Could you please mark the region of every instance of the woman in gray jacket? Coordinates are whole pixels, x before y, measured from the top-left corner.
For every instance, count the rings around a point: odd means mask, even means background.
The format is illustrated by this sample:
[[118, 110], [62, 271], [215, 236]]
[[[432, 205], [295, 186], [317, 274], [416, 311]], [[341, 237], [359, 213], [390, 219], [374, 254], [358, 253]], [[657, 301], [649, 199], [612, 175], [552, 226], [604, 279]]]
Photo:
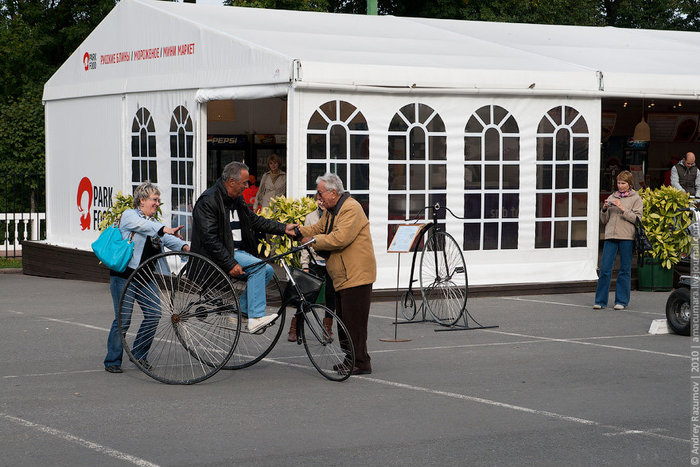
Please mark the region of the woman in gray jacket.
[[598, 283], [596, 291], [594, 309], [602, 309], [607, 306], [613, 266], [619, 250], [620, 258], [620, 267], [615, 288], [615, 302], [614, 309], [619, 310], [625, 309], [629, 305], [631, 286], [631, 264], [633, 256], [636, 218], [642, 218], [643, 208], [643, 201], [637, 192], [633, 190], [634, 180], [630, 171], [621, 171], [617, 177], [617, 184], [618, 190], [612, 193], [603, 204], [600, 215], [600, 220], [605, 226], [605, 239], [603, 249]]
[[[174, 251], [189, 251], [189, 247], [178, 233], [183, 226], [170, 228], [155, 220], [155, 216], [160, 202], [160, 192], [156, 186], [147, 181], [135, 188], [133, 197], [134, 201], [134, 209], [127, 210], [122, 213], [119, 225], [123, 240], [131, 237], [134, 247], [133, 253], [126, 270], [121, 273], [110, 270], [110, 290], [113, 302], [115, 316], [109, 334], [107, 344], [107, 354], [104, 360], [105, 370], [111, 373], [123, 373], [121, 369], [123, 350], [116, 317], [120, 313], [119, 300], [130, 275], [138, 266], [149, 258], [163, 252], [163, 245]], [[150, 366], [146, 358], [156, 329], [144, 320], [138, 331], [133, 350], [134, 356], [144, 366]], [[159, 298], [151, 290], [148, 283], [134, 286], [144, 289], [137, 299], [141, 307], [150, 310], [147, 314], [157, 321], [160, 315]], [[132, 312], [133, 302], [122, 311], [122, 316], [128, 324]], [[168, 269], [166, 261], [162, 257], [156, 267], [166, 273]], [[149, 299], [144, 302], [142, 297], [150, 295]]]

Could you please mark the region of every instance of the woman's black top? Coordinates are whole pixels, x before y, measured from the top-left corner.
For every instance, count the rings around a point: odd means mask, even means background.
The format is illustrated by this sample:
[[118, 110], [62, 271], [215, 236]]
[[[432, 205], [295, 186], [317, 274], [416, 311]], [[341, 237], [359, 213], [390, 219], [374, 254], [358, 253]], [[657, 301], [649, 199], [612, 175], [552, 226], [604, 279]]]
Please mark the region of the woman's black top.
[[[140, 261], [140, 264], [144, 263], [145, 261], [161, 252], [160, 248], [154, 246], [151, 236], [147, 236], [142, 253]], [[133, 273], [134, 269], [127, 267], [122, 273], [110, 269], [110, 276], [114, 276], [126, 279]], [[160, 237], [155, 241], [161, 242]]]

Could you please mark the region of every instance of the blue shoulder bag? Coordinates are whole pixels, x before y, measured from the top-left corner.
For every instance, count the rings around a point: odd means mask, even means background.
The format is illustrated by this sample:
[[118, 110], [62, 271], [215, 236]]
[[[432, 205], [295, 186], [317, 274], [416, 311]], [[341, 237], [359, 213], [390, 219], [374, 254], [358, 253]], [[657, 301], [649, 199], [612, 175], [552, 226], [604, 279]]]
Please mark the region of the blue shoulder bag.
[[133, 236], [133, 232], [128, 239], [122, 239], [121, 232], [115, 223], [105, 228], [96, 241], [91, 244], [92, 249], [98, 259], [110, 269], [120, 273], [125, 271], [128, 264], [133, 254], [133, 245], [132, 240]]

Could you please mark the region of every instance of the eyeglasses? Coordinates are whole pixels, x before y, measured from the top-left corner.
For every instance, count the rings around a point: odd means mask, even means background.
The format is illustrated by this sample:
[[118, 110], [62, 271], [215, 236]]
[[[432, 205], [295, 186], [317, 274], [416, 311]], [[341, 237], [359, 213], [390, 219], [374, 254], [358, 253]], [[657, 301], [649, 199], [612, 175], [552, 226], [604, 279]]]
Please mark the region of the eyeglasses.
[[160, 198], [149, 197], [148, 199], [159, 204], [161, 204], [161, 202]]

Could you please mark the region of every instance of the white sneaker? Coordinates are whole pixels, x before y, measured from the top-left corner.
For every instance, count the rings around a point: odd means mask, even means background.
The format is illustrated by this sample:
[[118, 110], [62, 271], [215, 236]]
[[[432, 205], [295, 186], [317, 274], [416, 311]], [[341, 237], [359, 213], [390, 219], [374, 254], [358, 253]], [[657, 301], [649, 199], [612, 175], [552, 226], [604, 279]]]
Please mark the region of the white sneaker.
[[256, 318], [250, 318], [249, 316], [248, 323], [248, 331], [251, 333], [255, 332], [263, 327], [268, 325], [275, 321], [279, 315], [275, 314], [270, 314], [272, 315], [267, 315], [262, 317]]
[[620, 304], [616, 304], [615, 306], [614, 304], [614, 309], [617, 310], [621, 310], [625, 309], [625, 306]]
[[593, 309], [598, 310], [602, 309], [602, 306], [597, 304], [596, 303], [593, 307]]

